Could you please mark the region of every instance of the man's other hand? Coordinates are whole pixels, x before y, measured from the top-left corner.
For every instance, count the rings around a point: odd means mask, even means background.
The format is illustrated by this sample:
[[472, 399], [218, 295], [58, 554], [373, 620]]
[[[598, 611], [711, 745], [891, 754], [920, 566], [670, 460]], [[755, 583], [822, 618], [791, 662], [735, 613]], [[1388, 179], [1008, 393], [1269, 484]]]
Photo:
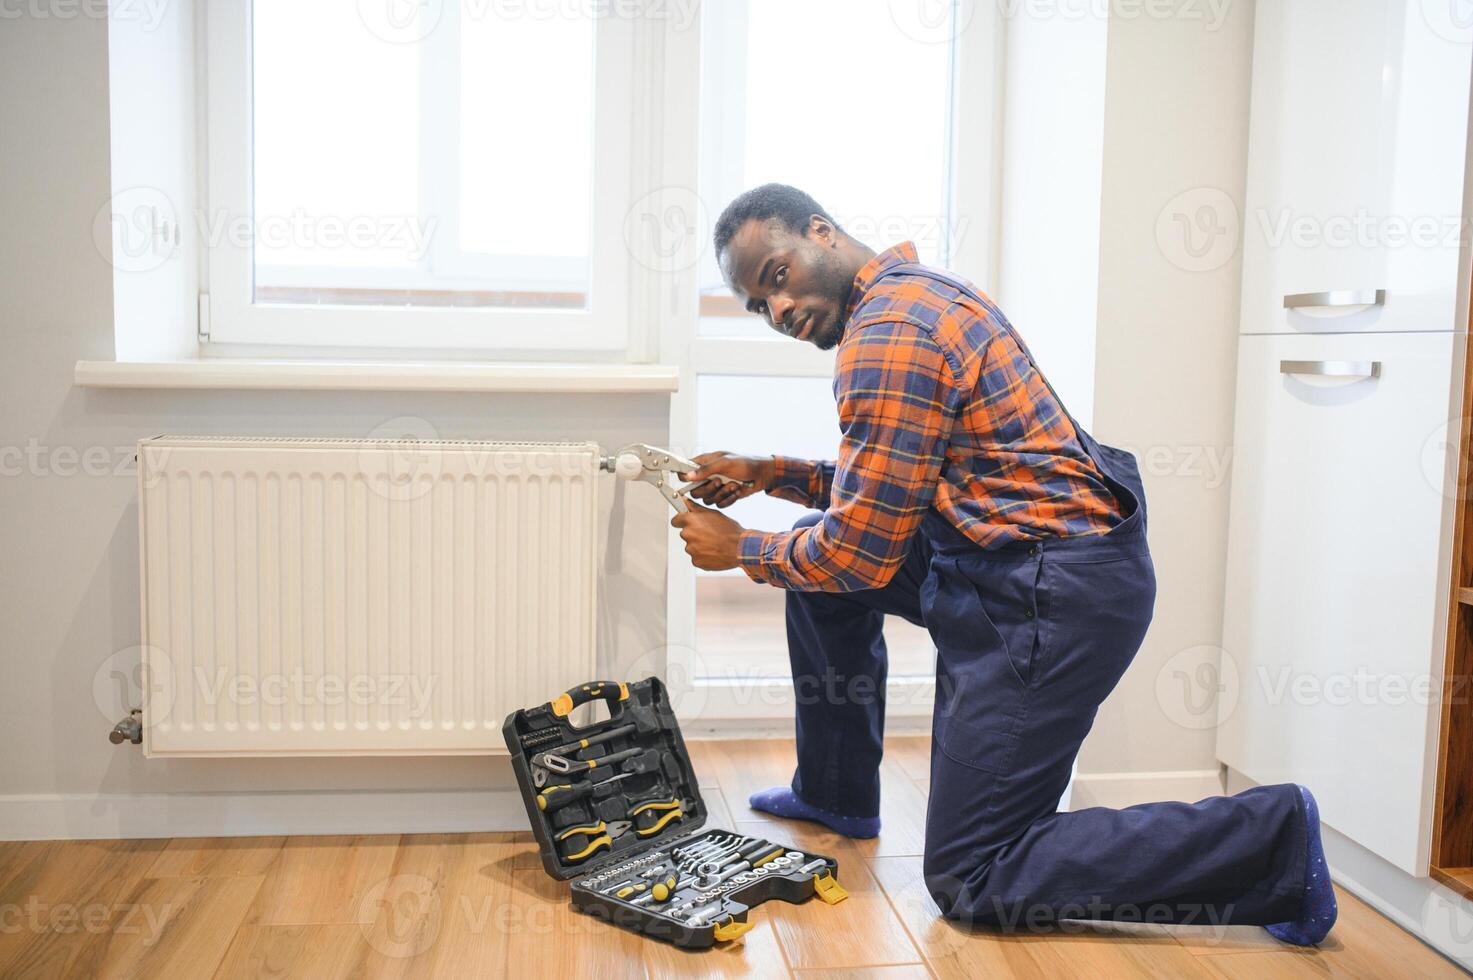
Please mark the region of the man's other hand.
[[[692, 459], [700, 466], [695, 472], [681, 474], [682, 478], [693, 483], [707, 482], [692, 489], [689, 496], [706, 504], [724, 508], [745, 497], [770, 489], [774, 478], [775, 465], [772, 457], [754, 457], [719, 451], [701, 454]], [[718, 476], [723, 476], [739, 482], [713, 479]]]
[[693, 565], [702, 570], [719, 571], [737, 567], [739, 563], [739, 539], [743, 529], [741, 525], [719, 512], [691, 504], [688, 512], [675, 514], [671, 521], [672, 526], [678, 528]]

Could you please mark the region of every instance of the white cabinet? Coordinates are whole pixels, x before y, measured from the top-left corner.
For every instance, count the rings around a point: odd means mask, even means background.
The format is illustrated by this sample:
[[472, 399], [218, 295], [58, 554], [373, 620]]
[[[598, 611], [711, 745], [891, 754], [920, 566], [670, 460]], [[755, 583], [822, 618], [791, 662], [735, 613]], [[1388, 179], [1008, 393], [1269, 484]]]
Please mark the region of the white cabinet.
[[[1256, 10], [1249, 160], [1243, 231], [1243, 333], [1451, 329], [1454, 313], [1473, 28], [1462, 23], [1456, 4], [1417, 0], [1260, 0]], [[1339, 291], [1373, 294], [1384, 289], [1384, 305], [1285, 309], [1285, 297]]]
[[[1314, 789], [1326, 823], [1411, 874], [1425, 874], [1430, 833], [1431, 775], [1439, 713], [1433, 680], [1440, 677], [1452, 515], [1444, 481], [1448, 466], [1455, 352], [1461, 357], [1459, 267], [1473, 28], [1458, 22], [1454, 5], [1408, 0], [1260, 0], [1256, 9], [1248, 178], [1243, 217], [1243, 283], [1218, 739], [1218, 759], [1258, 783], [1299, 782]], [[1384, 291], [1384, 303], [1286, 309], [1285, 298], [1303, 294]]]
[[1441, 667], [1437, 625], [1446, 604], [1438, 585], [1444, 514], [1445, 433], [1455, 334], [1438, 332], [1324, 336], [1243, 336], [1240, 341], [1218, 748], [1218, 759], [1259, 783], [1300, 782], [1314, 790], [1327, 823], [1409, 872], [1422, 873], [1424, 778], [1435, 728], [1426, 685]]

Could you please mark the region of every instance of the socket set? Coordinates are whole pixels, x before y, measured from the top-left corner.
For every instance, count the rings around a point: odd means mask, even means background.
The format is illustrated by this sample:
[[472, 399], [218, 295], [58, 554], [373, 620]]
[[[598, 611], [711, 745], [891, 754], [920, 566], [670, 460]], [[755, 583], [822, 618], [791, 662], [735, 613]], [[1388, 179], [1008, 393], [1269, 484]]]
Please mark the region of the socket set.
[[[571, 883], [573, 907], [620, 927], [696, 949], [735, 939], [750, 929], [749, 909], [772, 898], [797, 904], [815, 896], [832, 905], [847, 896], [837, 879], [837, 861], [763, 838], [702, 828], [708, 814], [663, 684], [655, 677], [632, 683], [592, 682], [579, 686], [542, 705], [512, 712], [502, 729], [547, 874]], [[576, 728], [568, 718], [578, 708], [598, 699], [608, 705], [608, 719]]]

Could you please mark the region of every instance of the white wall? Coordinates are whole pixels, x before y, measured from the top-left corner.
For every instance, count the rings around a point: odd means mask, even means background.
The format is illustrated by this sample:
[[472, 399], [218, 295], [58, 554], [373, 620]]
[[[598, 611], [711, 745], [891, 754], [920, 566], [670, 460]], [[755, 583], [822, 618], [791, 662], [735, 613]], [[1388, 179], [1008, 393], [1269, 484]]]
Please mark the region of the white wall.
[[[109, 461], [124, 459], [138, 438], [165, 432], [360, 436], [399, 415], [423, 417], [444, 437], [595, 439], [607, 446], [668, 438], [668, 397], [107, 391], [76, 389], [70, 380], [76, 360], [113, 358], [113, 270], [93, 239], [93, 217], [110, 195], [107, 23], [96, 18], [23, 17], [5, 20], [0, 36], [0, 300], [0, 533], [6, 556], [0, 564], [0, 745], [0, 837], [480, 828], [519, 829], [526, 824], [504, 760], [483, 758], [243, 760], [144, 760], [139, 748], [106, 741], [116, 717], [96, 704], [93, 678], [109, 656], [139, 644], [136, 494], [131, 475], [84, 475], [74, 454], [99, 446]], [[667, 507], [657, 494], [610, 480], [604, 488], [599, 647], [600, 674], [620, 676], [636, 661], [661, 656], [665, 633]]]
[[1107, 19], [1096, 12], [1094, 4], [1008, 4], [1013, 13], [1005, 19], [1006, 56], [1001, 147], [1001, 182], [997, 288], [994, 296], [1078, 421], [1090, 427], [1095, 388], [1093, 357], [1100, 265], [1100, 208], [1104, 116]]
[[[197, 224], [189, 215], [196, 197], [196, 115], [194, 45], [195, 17], [193, 0], [179, 0], [162, 5], [117, 5], [111, 23], [108, 51], [111, 167], [114, 316], [119, 360], [169, 359], [193, 355], [197, 329], [198, 257]], [[105, 238], [94, 227], [94, 238]]]
[[1231, 445], [1240, 273], [1238, 252], [1209, 271], [1190, 271], [1170, 236], [1158, 240], [1158, 219], [1179, 194], [1200, 189], [1224, 193], [1240, 210], [1245, 180], [1253, 18], [1251, 2], [1228, 5], [1177, 4], [1170, 17], [1111, 18], [1107, 58], [1094, 416], [1094, 432], [1102, 441], [1132, 449], [1141, 458], [1149, 506], [1149, 534], [1159, 582], [1154, 623], [1134, 664], [1103, 708], [1079, 761], [1074, 804], [1202, 796], [1218, 788], [1211, 705], [1183, 705], [1176, 670], [1196, 667], [1195, 647], [1220, 644], [1228, 498], [1226, 463]]

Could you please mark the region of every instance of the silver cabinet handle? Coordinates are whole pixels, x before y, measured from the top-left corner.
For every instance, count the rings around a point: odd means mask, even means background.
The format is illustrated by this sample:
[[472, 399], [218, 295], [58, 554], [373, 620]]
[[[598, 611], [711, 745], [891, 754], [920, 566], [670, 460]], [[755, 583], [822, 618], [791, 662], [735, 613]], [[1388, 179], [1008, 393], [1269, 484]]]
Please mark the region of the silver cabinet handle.
[[1381, 361], [1314, 361], [1280, 360], [1280, 374], [1306, 375], [1341, 378], [1379, 378], [1381, 373]]
[[1374, 290], [1337, 290], [1284, 295], [1283, 308], [1292, 309], [1323, 307], [1370, 306], [1385, 306], [1386, 292], [1383, 288]]

